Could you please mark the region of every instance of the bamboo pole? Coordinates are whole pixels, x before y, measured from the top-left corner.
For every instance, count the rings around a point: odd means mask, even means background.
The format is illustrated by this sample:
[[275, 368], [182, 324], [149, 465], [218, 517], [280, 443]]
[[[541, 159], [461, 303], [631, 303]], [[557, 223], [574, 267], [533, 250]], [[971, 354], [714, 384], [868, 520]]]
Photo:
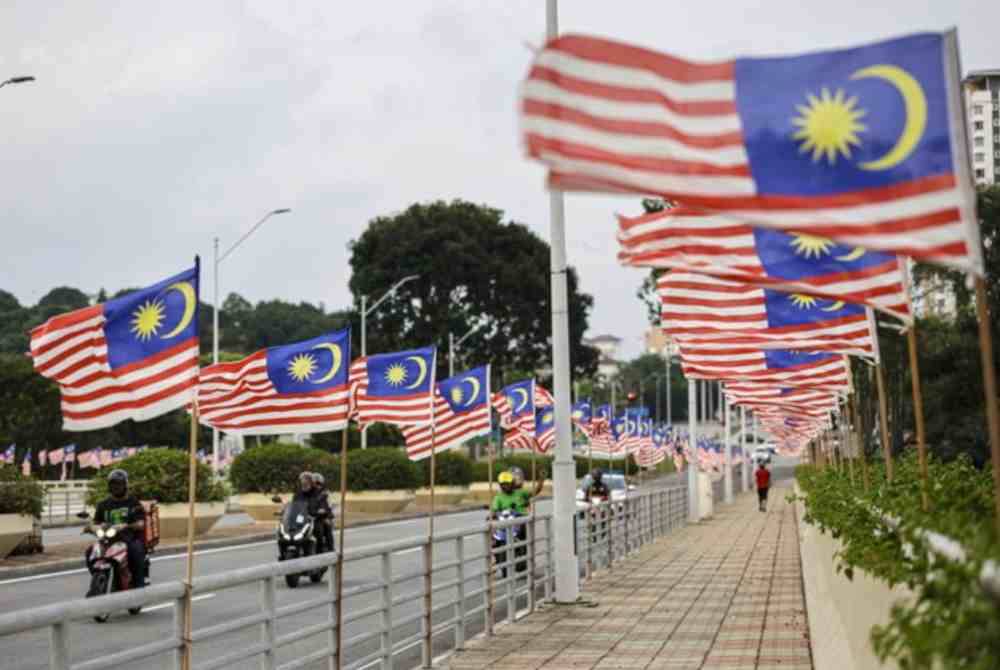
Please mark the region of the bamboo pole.
[[345, 425], [342, 431], [342, 438], [340, 458], [340, 523], [338, 533], [338, 555], [337, 568], [335, 572], [336, 586], [336, 624], [337, 628], [336, 667], [339, 670], [343, 667], [343, 586], [344, 568], [344, 544], [346, 521], [346, 499], [348, 460], [348, 434], [349, 426]]
[[995, 520], [998, 532], [1000, 532], [1000, 410], [998, 410], [998, 400], [992, 336], [990, 328], [990, 317], [986, 293], [985, 280], [978, 276], [975, 280], [975, 288], [985, 400], [985, 406], [988, 426], [994, 484]]
[[881, 438], [886, 469], [886, 477], [888, 483], [892, 483], [893, 477], [893, 464], [888, 427], [888, 411], [883, 369], [883, 364], [880, 362], [874, 366], [876, 379], [879, 405], [879, 415]]
[[854, 426], [854, 438], [856, 441], [858, 455], [861, 465], [863, 489], [866, 494], [870, 488], [870, 480], [864, 440], [860, 419], [860, 414], [857, 399], [854, 394], [848, 397], [849, 406], [852, 414]]
[[195, 506], [197, 475], [198, 412], [198, 403], [196, 397], [192, 404], [190, 415], [189, 466], [188, 508], [187, 543], [185, 589], [184, 646], [181, 666], [183, 670], [192, 670], [193, 666], [192, 654], [193, 602], [192, 596], [194, 563]]
[[916, 337], [915, 332], [916, 326], [914, 322], [907, 331], [907, 337], [913, 397], [913, 404], [921, 485], [922, 506], [924, 511], [930, 511], [930, 493], [924, 411]]

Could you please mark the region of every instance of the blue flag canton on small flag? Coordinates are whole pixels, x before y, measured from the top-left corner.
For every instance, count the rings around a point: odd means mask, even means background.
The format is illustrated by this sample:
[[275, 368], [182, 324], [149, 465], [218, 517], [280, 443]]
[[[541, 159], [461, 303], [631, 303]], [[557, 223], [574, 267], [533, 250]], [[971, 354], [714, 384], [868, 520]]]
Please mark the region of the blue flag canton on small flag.
[[535, 426], [536, 438], [551, 430], [554, 429], [554, 411], [552, 407], [545, 407], [537, 410], [535, 422]]
[[610, 404], [606, 404], [598, 407], [596, 411], [596, 416], [597, 418], [605, 421], [610, 422], [612, 418], [612, 410]]
[[765, 361], [768, 369], [783, 369], [792, 368], [803, 365], [834, 360], [842, 355], [822, 352], [814, 352], [787, 350], [764, 350]]
[[107, 343], [109, 366], [113, 369], [139, 362], [188, 342], [198, 335], [198, 308], [199, 302], [198, 269], [195, 267], [158, 283], [104, 303], [103, 310], [105, 319], [104, 332]]
[[811, 324], [823, 321], [830, 321], [846, 317], [865, 315], [865, 306], [798, 293], [790, 293], [768, 289], [764, 289], [765, 306], [769, 326], [775, 328]]
[[897, 264], [897, 257], [890, 254], [870, 251], [858, 247], [836, 243], [826, 238], [804, 234], [792, 234], [772, 229], [754, 227], [753, 232], [756, 250], [761, 263], [769, 276], [794, 280], [857, 273], [889, 264]]
[[422, 393], [429, 394], [434, 375], [435, 357], [435, 347], [427, 347], [421, 349], [369, 356], [367, 360], [368, 386], [367, 395], [385, 397], [414, 395]]
[[316, 392], [347, 384], [350, 355], [350, 329], [346, 329], [294, 344], [272, 347], [267, 350], [267, 374], [276, 391], [283, 394]]
[[593, 414], [593, 409], [590, 401], [581, 401], [574, 404], [572, 411], [572, 418], [574, 422], [583, 425], [589, 425], [591, 422]]
[[829, 195], [895, 185], [953, 173], [943, 36], [936, 34], [919, 34], [867, 46], [791, 57], [737, 59], [735, 66], [736, 100], [751, 169], [758, 194], [802, 196]]
[[614, 419], [611, 424], [612, 434], [616, 440], [620, 439], [623, 436], [628, 434], [630, 423], [628, 419], [624, 414]]
[[510, 384], [502, 390], [509, 403], [513, 417], [517, 417], [525, 415], [533, 415], [535, 411], [534, 404], [534, 379], [529, 379]]
[[438, 388], [441, 395], [455, 414], [465, 413], [482, 407], [488, 403], [489, 397], [489, 370], [488, 366], [482, 366], [467, 371], [444, 380], [438, 383]]

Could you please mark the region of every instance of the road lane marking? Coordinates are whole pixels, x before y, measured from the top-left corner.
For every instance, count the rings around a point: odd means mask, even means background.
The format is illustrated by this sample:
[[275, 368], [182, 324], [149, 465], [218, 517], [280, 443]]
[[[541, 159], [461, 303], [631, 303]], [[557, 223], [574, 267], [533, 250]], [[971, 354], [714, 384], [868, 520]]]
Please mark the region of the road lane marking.
[[[149, 612], [174, 606], [174, 602], [167, 602], [143, 608], [143, 612]], [[210, 593], [192, 597], [192, 602], [199, 601], [215, 597], [218, 594]]]

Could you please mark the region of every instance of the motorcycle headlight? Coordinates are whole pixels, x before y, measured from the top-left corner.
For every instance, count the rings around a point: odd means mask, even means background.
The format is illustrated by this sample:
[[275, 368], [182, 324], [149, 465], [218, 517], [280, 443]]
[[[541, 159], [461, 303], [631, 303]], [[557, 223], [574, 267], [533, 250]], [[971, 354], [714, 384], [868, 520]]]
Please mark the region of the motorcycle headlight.
[[98, 539], [104, 539], [106, 535], [106, 532], [101, 528], [97, 528], [95, 534]]
[[286, 532], [284, 527], [283, 524], [279, 524], [279, 533], [281, 537], [285, 540], [289, 540], [290, 539], [290, 535]]
[[293, 539], [296, 541], [301, 541], [305, 535], [305, 531], [304, 530], [295, 535]]
[[117, 533], [116, 529], [112, 528], [110, 528], [105, 532], [105, 536], [110, 539], [111, 538], [115, 537]]

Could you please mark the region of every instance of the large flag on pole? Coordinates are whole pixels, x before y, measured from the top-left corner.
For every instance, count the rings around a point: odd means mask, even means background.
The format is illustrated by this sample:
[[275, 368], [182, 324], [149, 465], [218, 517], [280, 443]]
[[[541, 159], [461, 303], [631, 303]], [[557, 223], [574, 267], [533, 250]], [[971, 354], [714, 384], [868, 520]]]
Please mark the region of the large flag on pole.
[[554, 411], [553, 407], [549, 406], [545, 406], [538, 409], [536, 413], [535, 426], [536, 449], [541, 453], [547, 453], [555, 446], [555, 434]]
[[382, 422], [401, 426], [431, 423], [433, 415], [436, 361], [436, 348], [432, 346], [414, 350], [374, 355], [357, 359], [351, 364], [350, 375], [352, 402], [352, 416], [361, 424]]
[[724, 211], [745, 222], [833, 239], [854, 246], [945, 264], [982, 274], [983, 266], [965, 136], [956, 33], [918, 33], [860, 47], [774, 58], [741, 58], [712, 64], [696, 63], [624, 43], [582, 35], [565, 35], [549, 41], [535, 58], [522, 91], [522, 132], [528, 154], [548, 166], [550, 186], [562, 190], [655, 194], [707, 211]]
[[510, 428], [518, 426], [526, 433], [533, 433], [535, 420], [535, 408], [538, 403], [535, 380], [533, 378], [512, 383], [500, 390], [497, 405], [503, 427]]
[[198, 378], [198, 264], [193, 268], [153, 285], [107, 302], [54, 317], [31, 331], [30, 352], [36, 371], [59, 384], [64, 428], [68, 431], [86, 431], [108, 427], [126, 419], [144, 421], [188, 405], [193, 401]]
[[348, 378], [348, 363], [350, 359], [350, 329], [345, 329], [300, 342], [261, 350], [240, 361], [215, 364], [201, 370], [198, 394], [200, 422], [231, 434], [274, 434], [327, 432], [343, 428], [348, 422], [350, 396]]
[[[457, 447], [474, 437], [489, 435], [492, 426], [491, 419], [490, 366], [486, 365], [463, 372], [437, 383], [434, 411], [434, 450], [438, 453]], [[402, 426], [408, 457], [413, 460], [419, 460], [430, 456], [432, 438], [430, 425]]]
[[900, 257], [835, 243], [824, 238], [750, 226], [720, 214], [706, 214], [688, 207], [680, 206], [634, 218], [619, 217], [619, 259], [624, 265], [690, 271], [757, 286], [827, 297], [851, 303], [864, 304], [908, 322], [912, 321], [904, 263]]
[[743, 352], [721, 351], [710, 356], [706, 355], [689, 356], [682, 345], [681, 350], [682, 371], [688, 379], [724, 380], [742, 382], [769, 382], [785, 386], [802, 386], [817, 387], [840, 392], [847, 392], [849, 372], [843, 355], [785, 350], [747, 350]]

